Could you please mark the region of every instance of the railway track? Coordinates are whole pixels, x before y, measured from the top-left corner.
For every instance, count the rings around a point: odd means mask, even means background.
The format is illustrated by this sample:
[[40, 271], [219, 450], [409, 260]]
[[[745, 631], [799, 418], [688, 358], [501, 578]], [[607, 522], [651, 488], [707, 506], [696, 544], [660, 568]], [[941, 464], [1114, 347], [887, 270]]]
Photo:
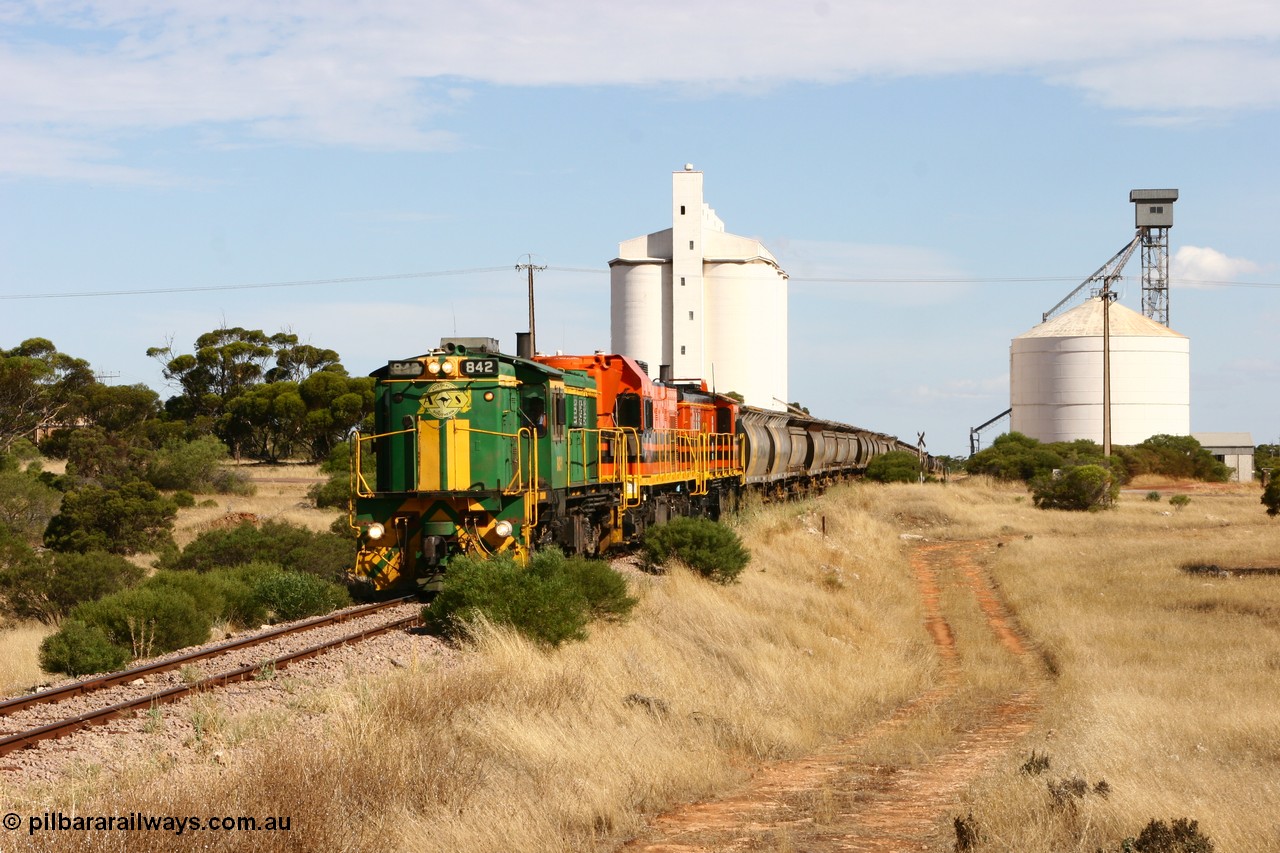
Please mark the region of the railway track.
[[[41, 741], [65, 737], [81, 729], [182, 699], [190, 694], [258, 677], [264, 672], [285, 668], [291, 663], [320, 655], [332, 649], [420, 623], [420, 615], [414, 614], [379, 623], [295, 650], [240, 666], [188, 683], [183, 683], [30, 728], [0, 736], [0, 755], [37, 745]], [[0, 718], [122, 685], [133, 685], [150, 676], [217, 659], [230, 653], [262, 645], [296, 634], [366, 618], [415, 600], [413, 595], [341, 611], [141, 666], [93, 677], [59, 687], [0, 702]]]

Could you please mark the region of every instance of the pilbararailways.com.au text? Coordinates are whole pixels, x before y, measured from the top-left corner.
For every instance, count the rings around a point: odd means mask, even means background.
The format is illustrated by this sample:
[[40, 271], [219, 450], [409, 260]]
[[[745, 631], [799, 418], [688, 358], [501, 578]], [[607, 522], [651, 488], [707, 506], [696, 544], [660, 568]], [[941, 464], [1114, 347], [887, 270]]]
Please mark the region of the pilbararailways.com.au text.
[[239, 831], [291, 831], [291, 816], [266, 816], [261, 818], [249, 816], [159, 816], [136, 812], [117, 815], [69, 815], [57, 811], [24, 817], [11, 811], [3, 817], [4, 830], [15, 831], [25, 826], [29, 836], [39, 832], [165, 831], [180, 836], [187, 832], [210, 831], [232, 832]]

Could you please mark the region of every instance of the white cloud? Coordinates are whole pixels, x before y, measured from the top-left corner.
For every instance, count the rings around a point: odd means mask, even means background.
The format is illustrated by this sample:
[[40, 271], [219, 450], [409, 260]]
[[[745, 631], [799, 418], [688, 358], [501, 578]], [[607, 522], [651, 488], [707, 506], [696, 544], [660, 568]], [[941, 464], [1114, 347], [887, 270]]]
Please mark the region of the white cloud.
[[1215, 283], [1230, 282], [1242, 276], [1258, 272], [1262, 269], [1257, 263], [1244, 259], [1232, 258], [1212, 248], [1191, 246], [1182, 246], [1175, 252], [1170, 265], [1170, 277], [1173, 285], [1186, 288], [1200, 288], [1213, 287]]
[[[1280, 101], [1280, 5], [1252, 0], [1141, 0], [1119, 5], [1101, 0], [1055, 4], [1000, 0], [975, 5], [939, 0], [866, 0], [856, 3], [743, 0], [728, 7], [717, 0], [655, 0], [638, 13], [632, 5], [568, 0], [480, 0], [470, 3], [393, 0], [376, 3], [226, 0], [214, 4], [171, 0], [18, 0], [0, 8], [7, 36], [0, 48], [0, 127], [53, 140], [118, 138], [160, 129], [215, 126], [250, 139], [393, 150], [436, 150], [458, 144], [440, 125], [448, 112], [466, 103], [468, 82], [515, 86], [590, 85], [673, 86], [684, 92], [738, 90], [749, 94], [789, 82], [841, 82], [865, 78], [981, 73], [1031, 74], [1084, 91], [1107, 107], [1157, 114], [1156, 121], [1184, 121], [1186, 114], [1275, 107]], [[95, 162], [66, 150], [61, 169], [33, 164], [28, 173], [75, 172], [72, 164]]]

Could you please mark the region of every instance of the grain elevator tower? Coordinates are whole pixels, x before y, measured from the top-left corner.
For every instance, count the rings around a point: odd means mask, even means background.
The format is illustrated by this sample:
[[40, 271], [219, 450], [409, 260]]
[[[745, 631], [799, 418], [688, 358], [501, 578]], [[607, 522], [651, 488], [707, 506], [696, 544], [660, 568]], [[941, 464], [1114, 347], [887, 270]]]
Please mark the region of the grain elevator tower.
[[611, 349], [644, 362], [651, 377], [660, 377], [662, 366], [669, 365], [674, 379], [705, 380], [714, 391], [742, 393], [746, 404], [781, 411], [787, 398], [787, 275], [758, 240], [726, 233], [724, 224], [703, 198], [703, 173], [689, 165], [672, 175], [672, 227], [619, 243], [619, 256], [611, 261]]

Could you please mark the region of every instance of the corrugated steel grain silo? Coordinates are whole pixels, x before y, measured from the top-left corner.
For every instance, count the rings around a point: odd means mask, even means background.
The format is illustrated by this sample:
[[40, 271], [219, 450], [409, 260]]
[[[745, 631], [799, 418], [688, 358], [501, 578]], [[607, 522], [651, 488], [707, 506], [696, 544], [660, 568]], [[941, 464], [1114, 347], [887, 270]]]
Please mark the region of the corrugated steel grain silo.
[[[1013, 339], [1010, 350], [1011, 429], [1045, 442], [1085, 439], [1102, 442], [1103, 362], [1103, 299], [1095, 298]], [[1109, 308], [1112, 442], [1121, 445], [1134, 445], [1156, 434], [1189, 435], [1190, 427], [1189, 338], [1117, 303]]]

